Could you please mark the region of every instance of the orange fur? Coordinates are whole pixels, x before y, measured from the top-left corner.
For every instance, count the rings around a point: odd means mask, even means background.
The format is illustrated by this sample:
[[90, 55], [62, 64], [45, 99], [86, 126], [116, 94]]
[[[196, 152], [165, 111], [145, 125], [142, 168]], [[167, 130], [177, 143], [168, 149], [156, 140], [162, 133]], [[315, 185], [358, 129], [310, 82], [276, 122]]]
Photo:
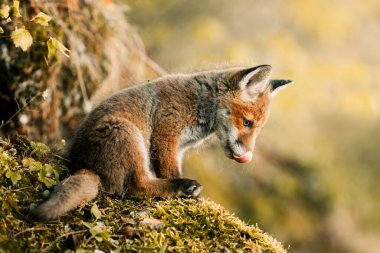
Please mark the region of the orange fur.
[[[228, 102], [230, 108], [232, 112], [230, 118], [234, 125], [238, 130], [238, 134], [239, 138], [248, 149], [252, 151], [254, 150], [254, 135], [258, 136], [257, 135], [266, 122], [268, 118], [269, 114], [270, 96], [270, 91], [268, 90], [258, 96], [253, 102], [246, 102], [240, 98], [242, 92], [238, 92], [235, 97]], [[254, 123], [251, 129], [243, 126], [243, 120], [246, 119]]]

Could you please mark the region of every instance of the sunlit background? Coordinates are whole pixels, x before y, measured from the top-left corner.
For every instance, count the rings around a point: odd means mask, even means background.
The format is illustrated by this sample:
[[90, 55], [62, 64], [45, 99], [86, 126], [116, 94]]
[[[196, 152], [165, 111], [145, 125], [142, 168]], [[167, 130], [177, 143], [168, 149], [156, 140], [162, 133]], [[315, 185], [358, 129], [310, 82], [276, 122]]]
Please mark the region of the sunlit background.
[[295, 79], [295, 84], [279, 94], [273, 104], [271, 118], [259, 138], [254, 163], [243, 166], [225, 158], [217, 142], [206, 148], [191, 152], [185, 157], [184, 168], [186, 175], [200, 181], [204, 187], [203, 195], [223, 205], [251, 224], [257, 224], [290, 247], [291, 252], [379, 252], [380, 244], [380, 157], [380, 90], [378, 81], [380, 77], [380, 2], [373, 0], [335, 0], [331, 1], [303, 0], [284, 1], [244, 0], [233, 1], [225, 0], [169, 0], [165, 1], [147, 0], [128, 0], [129, 10], [128, 17], [144, 41], [148, 55], [168, 72], [184, 72], [223, 66], [252, 66], [262, 64], [273, 65], [273, 78]]

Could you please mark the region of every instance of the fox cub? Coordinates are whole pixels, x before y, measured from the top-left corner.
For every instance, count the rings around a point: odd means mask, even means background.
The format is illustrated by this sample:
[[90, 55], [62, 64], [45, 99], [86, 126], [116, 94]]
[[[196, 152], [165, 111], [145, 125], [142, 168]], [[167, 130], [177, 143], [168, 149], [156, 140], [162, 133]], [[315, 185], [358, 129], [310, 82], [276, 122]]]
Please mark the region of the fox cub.
[[160, 196], [180, 196], [198, 198], [202, 187], [197, 181], [181, 177], [181, 162], [184, 152], [190, 148], [199, 144], [215, 134], [219, 140], [226, 156], [240, 163], [248, 163], [252, 159], [256, 137], [268, 118], [271, 99], [278, 90], [292, 81], [286, 80], [270, 80], [271, 66], [262, 65], [251, 68], [236, 68], [187, 74], [169, 75], [143, 84], [122, 90], [106, 99], [90, 113], [80, 126], [66, 151], [69, 162], [68, 167], [74, 173], [60, 183], [47, 201], [31, 210], [32, 216], [43, 221], [56, 219], [85, 202], [95, 198], [100, 187], [107, 192], [121, 196], [127, 195]]

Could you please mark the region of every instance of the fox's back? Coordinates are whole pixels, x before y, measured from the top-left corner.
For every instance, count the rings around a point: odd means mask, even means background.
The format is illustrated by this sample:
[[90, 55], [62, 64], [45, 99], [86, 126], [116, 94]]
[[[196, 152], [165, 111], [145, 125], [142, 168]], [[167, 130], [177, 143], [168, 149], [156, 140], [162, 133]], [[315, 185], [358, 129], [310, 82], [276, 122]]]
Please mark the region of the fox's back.
[[[172, 133], [179, 132], [188, 125], [195, 125], [197, 121], [197, 99], [195, 95], [194, 88], [187, 78], [172, 76], [172, 77], [149, 82], [119, 91], [99, 104], [84, 120], [78, 129], [74, 138], [68, 149], [68, 157], [71, 162], [69, 168], [75, 170], [83, 167], [98, 166], [99, 164], [97, 157], [100, 149], [104, 148], [104, 142], [108, 141], [112, 138], [122, 137], [123, 128], [127, 128], [131, 122], [142, 136], [144, 141], [145, 148], [149, 149], [152, 136], [156, 131]], [[109, 149], [108, 152], [116, 152]], [[119, 132], [115, 135], [115, 131]]]

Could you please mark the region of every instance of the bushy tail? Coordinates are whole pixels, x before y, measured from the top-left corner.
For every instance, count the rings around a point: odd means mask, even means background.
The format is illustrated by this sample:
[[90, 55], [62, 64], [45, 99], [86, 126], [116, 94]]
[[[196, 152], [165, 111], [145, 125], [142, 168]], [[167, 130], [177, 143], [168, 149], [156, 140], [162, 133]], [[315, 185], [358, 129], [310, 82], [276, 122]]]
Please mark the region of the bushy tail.
[[38, 206], [30, 211], [32, 218], [36, 219], [40, 221], [45, 221], [54, 220], [80, 205], [93, 199], [97, 196], [100, 183], [100, 179], [98, 175], [89, 170], [83, 169], [77, 172], [73, 175], [67, 178], [60, 183], [47, 201]]

